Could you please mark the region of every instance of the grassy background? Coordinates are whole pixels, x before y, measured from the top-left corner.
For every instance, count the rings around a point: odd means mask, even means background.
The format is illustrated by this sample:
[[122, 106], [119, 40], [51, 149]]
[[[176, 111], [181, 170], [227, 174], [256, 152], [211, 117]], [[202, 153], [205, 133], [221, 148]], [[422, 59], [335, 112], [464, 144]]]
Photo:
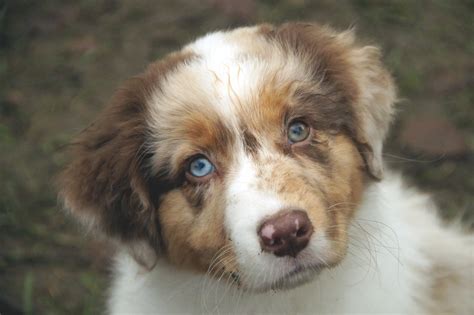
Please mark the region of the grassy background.
[[0, 1], [0, 313], [6, 314], [18, 312], [48, 314], [95, 314], [103, 310], [110, 251], [106, 245], [98, 241], [84, 239], [80, 232], [58, 209], [51, 178], [65, 162], [63, 146], [91, 121], [122, 80], [141, 71], [150, 62], [208, 31], [266, 21], [276, 23], [289, 20], [304, 20], [330, 24], [341, 30], [356, 25], [360, 38], [369, 43], [376, 43], [383, 47], [385, 61], [396, 79], [400, 94], [399, 115], [387, 145], [387, 160], [392, 166], [405, 172], [408, 178], [424, 190], [432, 192], [446, 217], [462, 216], [468, 225], [474, 213], [474, 88], [474, 22], [474, 1], [307, 1], [301, 0], [263, 1], [241, 0], [187, 1], [41, 0]]

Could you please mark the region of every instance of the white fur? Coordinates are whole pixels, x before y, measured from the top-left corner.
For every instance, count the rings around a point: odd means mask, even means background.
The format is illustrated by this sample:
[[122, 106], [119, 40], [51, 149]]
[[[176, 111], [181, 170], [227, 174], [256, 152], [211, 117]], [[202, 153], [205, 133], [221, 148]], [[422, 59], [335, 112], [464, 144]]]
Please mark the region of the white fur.
[[269, 216], [283, 209], [285, 205], [279, 199], [274, 193], [260, 191], [257, 187], [258, 176], [250, 158], [242, 154], [237, 172], [231, 180], [227, 194], [227, 205], [225, 211], [225, 226], [233, 242], [239, 265], [242, 269], [245, 278], [252, 279], [259, 276], [271, 262], [264, 254], [260, 255], [261, 249], [256, 231], [258, 226], [262, 221], [264, 217]]
[[311, 265], [317, 262], [324, 263], [330, 255], [330, 246], [325, 234], [319, 230], [314, 233], [307, 247], [299, 255], [297, 261], [289, 257], [276, 259], [273, 254], [262, 251], [257, 232], [258, 228], [264, 219], [280, 211], [294, 208], [294, 204], [287, 204], [279, 198], [277, 194], [268, 188], [264, 190], [259, 185], [259, 178], [252, 158], [242, 152], [239, 156], [237, 170], [234, 176], [230, 176], [230, 182], [226, 197], [227, 205], [225, 211], [225, 226], [233, 243], [233, 248], [236, 254], [241, 278], [247, 287], [256, 290], [269, 286], [274, 283], [283, 275], [288, 274], [300, 267]]
[[[281, 47], [266, 41], [259, 36], [255, 36], [255, 28], [243, 28], [228, 32], [217, 32], [206, 35], [184, 48], [182, 52], [191, 52], [199, 56], [182, 66], [177, 68], [173, 73], [168, 74], [160, 89], [155, 92], [151, 100], [149, 124], [159, 130], [170, 111], [174, 112], [178, 107], [197, 106], [210, 106], [225, 119], [228, 126], [237, 125], [235, 120], [237, 111], [242, 110], [253, 111], [251, 105], [258, 101], [257, 97], [268, 82], [268, 78], [274, 78], [275, 87], [286, 84], [291, 81], [310, 82], [311, 76], [306, 67], [295, 57], [289, 57], [282, 52]], [[242, 43], [242, 36], [248, 36], [251, 43]], [[265, 62], [260, 61], [265, 58]]]
[[[245, 313], [249, 314], [382, 313], [417, 314], [427, 310], [427, 306], [418, 302], [431, 300], [426, 296], [438, 277], [456, 278], [453, 289], [446, 309], [459, 314], [474, 314], [473, 296], [474, 266], [473, 259], [474, 237], [443, 226], [436, 216], [436, 209], [427, 197], [404, 187], [399, 177], [389, 174], [384, 180], [366, 189], [363, 201], [354, 218], [349, 232], [350, 240], [347, 255], [337, 267], [324, 270], [309, 283], [287, 291], [259, 293], [247, 293], [230, 285], [230, 279], [211, 279], [205, 275], [179, 269], [160, 258], [152, 271], [144, 270], [125, 250], [116, 257], [115, 274], [108, 306], [111, 314], [160, 314]], [[282, 84], [290, 80], [309, 81], [309, 75], [297, 58], [283, 58], [276, 47], [253, 34], [254, 28], [246, 28], [230, 33], [220, 32], [209, 35], [184, 48], [201, 56], [170, 74], [151, 100], [150, 125], [160, 127], [173, 106], [211, 106], [238, 131], [235, 112], [243, 104], [249, 104], [265, 82], [265, 78], [272, 77]], [[244, 277], [256, 284], [274, 283], [280, 273], [292, 270], [291, 259], [287, 257], [277, 258], [261, 251], [256, 232], [258, 225], [263, 218], [288, 206], [274, 192], [258, 189], [256, 168], [250, 157], [244, 154], [242, 148], [235, 148], [235, 159], [238, 163], [229, 181], [226, 193], [225, 226], [233, 242], [238, 262]], [[319, 231], [315, 231], [308, 246], [301, 254], [301, 262], [323, 259], [328, 251], [326, 236]], [[379, 127], [364, 121], [367, 129], [367, 140], [374, 144], [375, 158], [380, 155], [382, 139]], [[199, 84], [190, 84], [195, 78], [200, 78]], [[374, 100], [367, 96], [367, 104]], [[259, 58], [265, 58], [265, 62], [259, 62]], [[201, 76], [210, 71], [212, 75]]]
[[347, 257], [335, 269], [325, 270], [310, 283], [291, 290], [256, 294], [243, 292], [229, 286], [227, 281], [218, 282], [203, 275], [177, 269], [162, 259], [151, 272], [144, 271], [131, 257], [124, 253], [118, 256], [116, 262], [116, 272], [109, 302], [109, 311], [113, 314], [149, 314], [190, 313], [194, 314], [211, 313], [247, 313], [251, 314], [268, 313], [290, 314], [341, 313], [378, 313], [417, 314], [423, 311], [416, 302], [422, 300], [435, 277], [449, 277], [451, 274], [434, 274], [430, 271], [434, 264], [440, 264], [455, 276], [464, 275], [452, 297], [451, 303], [458, 314], [470, 314], [474, 313], [473, 296], [474, 266], [473, 259], [474, 237], [470, 235], [463, 235], [442, 225], [436, 216], [436, 210], [428, 198], [403, 186], [399, 177], [390, 174], [386, 179], [368, 189], [350, 231], [351, 239]]

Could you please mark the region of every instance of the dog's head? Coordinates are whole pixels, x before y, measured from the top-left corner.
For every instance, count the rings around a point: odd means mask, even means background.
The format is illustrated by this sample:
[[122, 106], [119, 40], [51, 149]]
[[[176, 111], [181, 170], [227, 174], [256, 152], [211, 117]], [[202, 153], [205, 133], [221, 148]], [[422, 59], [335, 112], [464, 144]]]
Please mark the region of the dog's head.
[[347, 230], [367, 182], [382, 177], [382, 143], [390, 123], [395, 93], [391, 78], [381, 65], [378, 48], [356, 45], [351, 31], [339, 33], [328, 28], [310, 24], [289, 23], [278, 27], [266, 25], [210, 34], [149, 66], [146, 72], [126, 82], [96, 121], [79, 135], [73, 147], [73, 160], [60, 176], [61, 194], [67, 208], [87, 225], [126, 246], [140, 263], [151, 268], [156, 257], [184, 267], [193, 267], [219, 276], [228, 275], [244, 288], [258, 290], [290, 287], [307, 280], [320, 269], [333, 266], [344, 258], [348, 238]]

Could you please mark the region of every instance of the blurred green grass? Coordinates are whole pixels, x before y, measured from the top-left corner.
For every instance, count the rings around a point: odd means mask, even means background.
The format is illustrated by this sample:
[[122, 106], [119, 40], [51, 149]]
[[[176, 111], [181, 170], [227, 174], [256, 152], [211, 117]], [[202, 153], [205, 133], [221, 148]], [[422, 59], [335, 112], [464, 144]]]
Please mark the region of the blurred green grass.
[[[222, 2], [175, 1], [55, 0], [0, 1], [0, 298], [0, 311], [3, 303], [29, 314], [96, 314], [102, 310], [107, 278], [108, 253], [101, 242], [83, 239], [79, 230], [67, 220], [57, 207], [52, 177], [65, 162], [63, 150], [72, 137], [91, 121], [121, 81], [143, 69], [150, 62], [205, 32], [234, 26], [264, 22], [276, 23], [291, 20], [319, 21], [341, 29], [356, 26], [358, 35], [366, 42], [380, 44], [384, 52], [384, 59], [396, 78], [402, 100], [399, 105], [399, 115], [387, 144], [388, 160], [393, 167], [403, 170], [411, 180], [425, 190], [433, 192], [446, 217], [465, 216], [466, 221], [473, 217], [474, 169], [474, 117], [473, 62], [474, 44], [474, 1], [369, 1], [315, 1], [291, 0], [250, 2], [251, 6], [238, 14], [222, 8]], [[409, 118], [427, 114], [443, 117], [459, 129], [469, 148], [462, 156], [429, 156], [407, 147], [400, 138], [400, 133]]]

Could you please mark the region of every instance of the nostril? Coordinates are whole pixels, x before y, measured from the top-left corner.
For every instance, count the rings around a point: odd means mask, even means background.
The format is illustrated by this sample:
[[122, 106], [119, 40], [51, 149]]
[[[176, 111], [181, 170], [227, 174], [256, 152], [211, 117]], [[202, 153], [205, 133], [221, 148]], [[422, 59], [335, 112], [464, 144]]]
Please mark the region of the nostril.
[[307, 228], [303, 227], [302, 227], [298, 229], [296, 233], [296, 237], [303, 237], [307, 232]]
[[281, 245], [283, 242], [281, 238], [272, 238], [268, 239], [265, 239], [264, 241], [265, 245], [269, 246], [270, 247], [275, 247]]

